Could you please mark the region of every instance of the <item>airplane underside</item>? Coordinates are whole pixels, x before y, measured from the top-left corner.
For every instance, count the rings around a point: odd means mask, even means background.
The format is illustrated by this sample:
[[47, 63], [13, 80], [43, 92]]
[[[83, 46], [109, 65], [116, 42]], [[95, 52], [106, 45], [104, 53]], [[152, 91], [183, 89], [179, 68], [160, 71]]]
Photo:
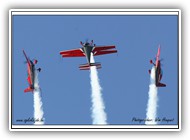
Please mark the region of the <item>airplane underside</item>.
[[69, 50], [62, 51], [61, 50], [60, 55], [62, 55], [62, 57], [86, 57], [87, 61], [87, 63], [85, 64], [81, 64], [79, 67], [80, 70], [88, 70], [93, 66], [97, 68], [98, 69], [102, 68], [100, 63], [91, 63], [91, 60], [90, 60], [92, 53], [95, 56], [108, 54], [117, 53], [117, 50], [114, 49], [117, 48], [113, 45], [105, 46], [95, 46], [97, 45], [93, 44], [93, 41], [90, 42], [92, 43], [85, 42], [87, 43], [84, 43], [80, 42], [80, 43], [82, 46], [82, 48], [80, 48]]
[[27, 79], [30, 84], [29, 87], [24, 90], [24, 92], [33, 92], [34, 88], [34, 79], [35, 73], [34, 74], [35, 70], [35, 69], [34, 65], [33, 65], [30, 70], [33, 72], [30, 74], [30, 77], [29, 75]]

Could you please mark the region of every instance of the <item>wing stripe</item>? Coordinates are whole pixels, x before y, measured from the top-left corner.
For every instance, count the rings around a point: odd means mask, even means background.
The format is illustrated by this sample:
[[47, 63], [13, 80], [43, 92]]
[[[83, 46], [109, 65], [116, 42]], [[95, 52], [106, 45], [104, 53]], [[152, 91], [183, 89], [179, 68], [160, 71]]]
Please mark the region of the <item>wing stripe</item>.
[[112, 45], [113, 46], [99, 46], [94, 48], [93, 51], [93, 52], [106, 50], [110, 49], [114, 49], [116, 47]]
[[94, 53], [94, 56], [98, 55], [109, 54], [113, 53], [117, 53], [117, 50], [109, 50], [107, 51], [98, 51]]

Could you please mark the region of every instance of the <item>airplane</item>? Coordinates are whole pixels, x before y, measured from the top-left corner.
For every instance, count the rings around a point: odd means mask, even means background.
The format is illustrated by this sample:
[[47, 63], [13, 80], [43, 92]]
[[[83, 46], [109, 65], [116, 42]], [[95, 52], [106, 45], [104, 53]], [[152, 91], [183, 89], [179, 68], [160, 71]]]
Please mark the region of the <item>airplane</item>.
[[[33, 92], [34, 88], [34, 84], [35, 70], [35, 63], [36, 65], [38, 61], [34, 59], [33, 61], [28, 58], [24, 50], [23, 49], [23, 53], [26, 59], [27, 67], [27, 77], [28, 75], [27, 79], [29, 86], [29, 87], [24, 90], [25, 94], [27, 92]], [[41, 70], [41, 68], [36, 69], [40, 72]]]
[[[155, 67], [155, 83], [157, 87], [166, 87], [166, 85], [160, 82], [162, 78], [163, 75], [161, 67], [160, 56], [160, 46], [159, 44], [158, 51], [156, 57], [156, 63], [155, 63], [151, 60], [150, 59], [150, 63], [154, 65]], [[149, 75], [151, 72], [151, 70], [149, 70]]]
[[101, 64], [99, 63], [91, 63], [90, 58], [91, 58], [91, 54], [92, 52], [93, 56], [102, 55], [106, 54], [117, 53], [117, 50], [110, 50], [115, 48], [115, 46], [114, 45], [106, 46], [97, 46], [93, 43], [93, 39], [90, 43], [86, 41], [86, 43], [83, 43], [81, 40], [80, 43], [82, 46], [81, 48], [71, 50], [61, 51], [60, 50], [60, 55], [62, 55], [62, 57], [85, 57], [86, 55], [87, 63], [85, 64], [81, 64], [79, 67], [80, 70], [89, 70], [91, 66], [96, 66], [97, 69], [100, 69], [101, 68]]

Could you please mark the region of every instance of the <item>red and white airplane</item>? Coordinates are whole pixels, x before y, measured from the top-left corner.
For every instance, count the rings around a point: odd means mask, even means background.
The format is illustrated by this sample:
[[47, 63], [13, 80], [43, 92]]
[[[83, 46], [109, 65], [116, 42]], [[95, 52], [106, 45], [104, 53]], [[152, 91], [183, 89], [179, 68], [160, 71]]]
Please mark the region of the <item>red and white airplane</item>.
[[80, 43], [82, 46], [82, 48], [75, 49], [71, 50], [62, 51], [61, 50], [60, 55], [62, 55], [62, 57], [86, 57], [88, 63], [84, 64], [81, 64], [79, 67], [80, 70], [89, 70], [91, 66], [96, 66], [97, 69], [101, 68], [101, 64], [99, 63], [91, 63], [90, 59], [91, 57], [91, 52], [93, 55], [94, 56], [108, 54], [115, 53], [118, 51], [116, 50], [110, 50], [115, 48], [115, 46], [114, 45], [106, 46], [97, 46], [93, 43], [93, 39], [91, 42], [92, 43], [85, 42], [87, 43], [80, 42]]
[[[38, 61], [34, 59], [34, 61], [30, 60], [27, 56], [24, 50], [23, 51], [24, 55], [26, 59], [27, 67], [27, 80], [29, 85], [30, 86], [23, 91], [26, 92], [33, 92], [34, 88], [34, 84], [35, 70], [35, 63], [36, 65]], [[40, 72], [41, 70], [41, 68], [36, 69]]]
[[[160, 46], [159, 44], [158, 51], [156, 57], [156, 63], [153, 63], [152, 59], [151, 61], [150, 59], [150, 63], [154, 65], [155, 67], [155, 79], [156, 79], [155, 83], [157, 87], [166, 87], [166, 85], [162, 83], [160, 83], [161, 80], [163, 75], [161, 67], [160, 56]], [[151, 70], [149, 70], [149, 75], [151, 72]]]

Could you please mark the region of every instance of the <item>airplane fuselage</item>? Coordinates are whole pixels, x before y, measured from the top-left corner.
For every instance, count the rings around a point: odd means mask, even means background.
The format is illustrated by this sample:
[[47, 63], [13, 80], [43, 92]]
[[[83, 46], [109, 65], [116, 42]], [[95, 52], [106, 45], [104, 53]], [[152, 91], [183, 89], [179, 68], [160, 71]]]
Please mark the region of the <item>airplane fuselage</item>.
[[156, 67], [156, 71], [154, 72], [156, 72], [155, 77], [156, 81], [156, 85], [157, 87], [160, 82], [162, 77], [162, 76], [160, 64], [160, 60], [159, 59]]
[[155, 76], [155, 81], [156, 79], [155, 83], [157, 87], [166, 87], [166, 85], [160, 82], [162, 78], [163, 75], [161, 67], [160, 60], [157, 61], [157, 66], [154, 67], [156, 67]]
[[31, 60], [30, 61], [29, 60], [30, 64], [28, 64], [28, 74], [31, 80], [31, 83], [29, 83], [30, 88], [33, 89], [34, 89], [34, 84], [35, 70], [35, 66]]
[[91, 55], [95, 56], [99, 55], [103, 55], [108, 54], [115, 53], [118, 51], [116, 50], [112, 50], [116, 48], [115, 47], [114, 45], [104, 46], [97, 46], [93, 43], [93, 39], [90, 43], [86, 42], [87, 43], [83, 43], [81, 40], [80, 43], [82, 46], [82, 48], [73, 49], [71, 50], [62, 51], [61, 50], [60, 55], [62, 55], [62, 57], [86, 57], [87, 61], [87, 63], [85, 64], [81, 64], [79, 67], [80, 70], [89, 70], [91, 66], [95, 66], [97, 70], [101, 68], [101, 64], [96, 62], [91, 62]]
[[[152, 60], [150, 60], [150, 63], [154, 65], [155, 69], [155, 85], [158, 87], [166, 87], [166, 85], [160, 82], [162, 78], [163, 73], [162, 72], [160, 58], [160, 47], [159, 45], [158, 50], [156, 57], [156, 61], [154, 64]], [[150, 69], [149, 72], [150, 73], [151, 73]]]
[[[28, 76], [27, 74], [27, 79], [29, 86], [29, 87], [24, 90], [25, 94], [27, 92], [33, 92], [34, 88], [35, 88], [34, 85], [35, 71], [35, 63], [36, 65], [38, 61], [36, 60], [33, 61], [28, 58], [24, 50], [23, 49], [23, 53], [26, 59], [27, 65], [27, 72]], [[41, 68], [37, 69], [37, 70], [41, 71]]]
[[90, 61], [91, 53], [93, 49], [93, 47], [89, 45], [84, 45], [82, 49], [85, 54], [88, 64], [90, 65], [91, 62]]

